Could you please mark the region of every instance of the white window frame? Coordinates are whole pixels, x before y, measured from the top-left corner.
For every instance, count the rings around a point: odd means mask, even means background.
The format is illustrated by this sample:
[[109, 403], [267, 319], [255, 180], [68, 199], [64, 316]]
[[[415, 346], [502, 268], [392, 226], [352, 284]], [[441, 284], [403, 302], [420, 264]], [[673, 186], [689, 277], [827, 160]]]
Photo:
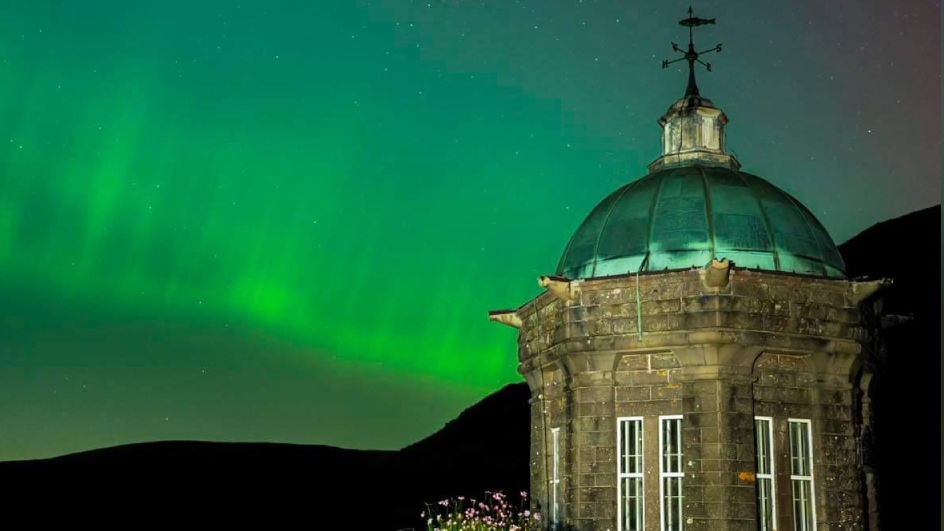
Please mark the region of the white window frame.
[[[815, 486], [814, 475], [813, 443], [812, 432], [812, 421], [809, 419], [804, 419], [788, 418], [788, 426], [787, 443], [789, 447], [791, 462], [791, 493], [794, 491], [793, 486], [793, 481], [808, 481], [810, 485], [810, 505], [811, 511], [812, 529], [803, 529], [800, 522], [797, 522], [795, 516], [795, 509], [791, 507], [794, 520], [794, 529], [797, 531], [816, 531], [817, 527]], [[807, 437], [809, 469], [809, 476], [794, 475], [792, 468], [792, 430], [790, 425], [794, 423], [807, 424]], [[793, 498], [793, 505], [797, 501]]]
[[[661, 415], [659, 418], [659, 465], [660, 476], [659, 481], [660, 505], [660, 531], [666, 531], [665, 510], [665, 501], [664, 486], [666, 478], [680, 478], [680, 500], [678, 508], [679, 514], [679, 531], [684, 530], [684, 521], [682, 509], [684, 506], [684, 500], [681, 496], [681, 487], [684, 482], [684, 453], [682, 453], [682, 427], [683, 415]], [[665, 465], [664, 444], [663, 440], [664, 432], [664, 420], [679, 420], [678, 441], [680, 453], [680, 472], [668, 472], [664, 471]]]
[[550, 502], [550, 524], [555, 525], [559, 522], [559, 504], [558, 500], [560, 479], [559, 472], [559, 464], [560, 460], [559, 456], [560, 442], [560, 427], [551, 428], [552, 438], [552, 467], [551, 490], [552, 490]]
[[[770, 480], [771, 489], [769, 494], [771, 502], [771, 519], [775, 529], [777, 528], [776, 475], [774, 453], [775, 455], [774, 446], [773, 425], [774, 421], [773, 417], [765, 416], [754, 416], [755, 421], [766, 421], [768, 429], [766, 434], [769, 442], [768, 446], [769, 450], [768, 463], [769, 474], [763, 474], [758, 471], [756, 475], [758, 479], [765, 479]], [[755, 423], [755, 433], [756, 431], [756, 422]], [[772, 530], [763, 530], [766, 531], [774, 531]]]
[[[645, 483], [644, 470], [645, 454], [644, 417], [639, 416], [617, 417], [616, 431], [617, 489], [618, 489], [617, 500], [617, 527], [618, 531], [624, 531], [622, 527], [623, 523], [622, 516], [623, 505], [622, 494], [622, 479], [627, 478], [640, 479], [642, 487], [640, 491], [641, 495], [640, 528], [645, 530]], [[639, 432], [643, 435], [640, 450], [640, 460], [642, 463], [639, 472], [633, 473], [623, 472], [622, 467], [623, 461], [621, 455], [621, 449], [623, 444], [622, 437], [622, 426], [623, 422], [639, 422]]]

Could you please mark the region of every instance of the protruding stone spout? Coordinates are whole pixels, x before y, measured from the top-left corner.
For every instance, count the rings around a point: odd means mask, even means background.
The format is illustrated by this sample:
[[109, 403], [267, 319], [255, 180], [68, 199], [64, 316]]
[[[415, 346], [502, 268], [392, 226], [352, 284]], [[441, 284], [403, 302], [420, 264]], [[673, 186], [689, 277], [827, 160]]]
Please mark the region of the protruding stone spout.
[[854, 282], [852, 287], [853, 295], [853, 303], [857, 305], [861, 303], [879, 291], [886, 288], [890, 287], [893, 283], [892, 279], [883, 278], [879, 280], [859, 282]]
[[520, 329], [522, 325], [522, 321], [521, 319], [514, 310], [491, 310], [488, 315], [489, 321], [496, 322], [518, 329]]

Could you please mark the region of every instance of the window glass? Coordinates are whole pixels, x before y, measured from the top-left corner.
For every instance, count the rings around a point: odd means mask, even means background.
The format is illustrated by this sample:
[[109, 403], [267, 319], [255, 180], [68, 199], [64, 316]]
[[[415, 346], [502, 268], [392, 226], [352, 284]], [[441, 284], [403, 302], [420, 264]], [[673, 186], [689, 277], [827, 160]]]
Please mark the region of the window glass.
[[813, 475], [811, 424], [809, 420], [798, 420], [792, 419], [788, 422], [791, 456], [791, 477], [793, 500], [794, 531], [815, 531], [816, 527]]
[[774, 468], [772, 447], [772, 418], [758, 417], [755, 420], [755, 440], [756, 446], [755, 450], [757, 477], [756, 483], [758, 500], [757, 506], [758, 512], [758, 531], [774, 531], [776, 519], [775, 513], [774, 476], [773, 472]]
[[660, 449], [661, 453], [660, 468], [661, 510], [661, 531], [682, 531], [683, 527], [682, 511], [683, 495], [682, 444], [682, 418], [678, 416], [670, 416], [668, 417], [660, 417]]
[[641, 418], [626, 418], [619, 420], [618, 435], [619, 468], [618, 472], [619, 480], [619, 530], [624, 531], [643, 531], [644, 503], [643, 476], [643, 435]]

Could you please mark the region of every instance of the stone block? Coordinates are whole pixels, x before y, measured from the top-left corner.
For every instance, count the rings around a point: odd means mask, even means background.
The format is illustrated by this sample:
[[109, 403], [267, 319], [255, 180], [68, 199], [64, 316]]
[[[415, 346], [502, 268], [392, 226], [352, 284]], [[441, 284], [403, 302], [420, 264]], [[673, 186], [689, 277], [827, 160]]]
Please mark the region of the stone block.
[[582, 502], [577, 504], [577, 516], [580, 518], [591, 518], [596, 516], [596, 505], [591, 502]]
[[681, 412], [681, 407], [680, 403], [672, 401], [660, 401], [656, 400], [654, 401], [626, 402], [616, 403], [615, 409], [618, 416], [653, 416], [665, 414], [677, 414]]
[[720, 442], [721, 439], [720, 434], [720, 428], [718, 428], [716, 424], [711, 424], [709, 425], [700, 426], [701, 437], [702, 443], [713, 443]]
[[702, 428], [694, 428], [683, 425], [683, 446], [687, 444], [700, 444], [702, 441]]
[[633, 373], [632, 378], [634, 385], [638, 386], [661, 385], [665, 385], [669, 383], [668, 372], [667, 370], [656, 370], [654, 371], [639, 371]]
[[586, 284], [581, 292], [581, 303], [585, 306], [592, 306], [604, 304], [619, 304], [625, 302], [623, 298], [622, 289], [618, 288], [612, 289], [588, 290]]
[[581, 417], [575, 420], [575, 424], [578, 430], [590, 432], [603, 431], [610, 428], [616, 424], [612, 417]]
[[596, 432], [578, 432], [577, 437], [578, 444], [582, 446], [611, 446], [615, 445], [615, 429]]
[[590, 502], [597, 503], [615, 503], [615, 489], [603, 487], [580, 487], [578, 495], [582, 503]]
[[754, 414], [760, 416], [776, 416], [779, 411], [779, 402], [755, 402], [755, 407]]
[[[715, 412], [696, 412], [686, 411], [683, 420], [683, 426], [687, 427], [700, 428], [704, 430], [708, 428], [717, 428], [719, 425], [719, 415]], [[703, 438], [706, 436], [703, 430]], [[709, 442], [718, 442], [717, 440]]]
[[644, 354], [622, 354], [617, 370], [643, 370], [648, 369], [648, 356]]
[[596, 447], [595, 452], [595, 460], [598, 462], [611, 462], [615, 460], [615, 447], [608, 447]]
[[637, 313], [637, 308], [635, 304], [629, 304], [624, 303], [620, 304], [606, 304], [600, 306], [600, 318], [616, 318], [635, 317]]
[[680, 300], [680, 311], [688, 313], [697, 313], [714, 311], [721, 308], [720, 296], [716, 295], [701, 295], [693, 297], [687, 297]]
[[614, 384], [617, 386], [633, 386], [633, 381], [632, 379], [633, 373], [628, 371], [618, 371], [614, 373]]
[[809, 299], [813, 302], [836, 307], [847, 306], [845, 291], [836, 291], [824, 289], [815, 289], [810, 290]]
[[686, 313], [681, 315], [681, 323], [680, 327], [693, 330], [723, 326], [724, 322], [724, 317], [718, 311], [705, 311], [703, 312], [696, 312]]
[[798, 372], [795, 376], [795, 382], [797, 387], [811, 387], [816, 383], [815, 378], [813, 374], [809, 372]]
[[843, 405], [822, 405], [820, 408], [821, 416], [825, 419], [838, 420], [851, 421], [852, 417], [851, 407]]
[[608, 386], [601, 386], [597, 387], [582, 387], [574, 390], [575, 398], [577, 403], [600, 402], [608, 402], [613, 400], [613, 388]]
[[590, 335], [590, 331], [588, 330], [586, 321], [577, 321], [571, 322], [568, 326], [568, 333], [570, 338], [581, 337], [586, 337]]
[[641, 305], [643, 315], [657, 315], [669, 313], [676, 313], [680, 311], [680, 299], [672, 299], [668, 300], [656, 300], [644, 301]]
[[616, 474], [616, 461], [597, 461], [579, 460], [577, 464], [576, 473], [579, 474]]
[[719, 442], [736, 444], [753, 443], [754, 439], [754, 432], [753, 417], [746, 415], [738, 415], [735, 419], [731, 419], [729, 415], [721, 415], [722, 425], [718, 428], [719, 432], [718, 439]]
[[680, 314], [667, 314], [667, 328], [672, 331], [679, 330], [687, 329], [686, 325], [687, 319], [687, 315], [679, 313]]
[[575, 406], [575, 413], [577, 417], [597, 417], [606, 416], [609, 404], [593, 403], [577, 403]]
[[729, 312], [721, 315], [725, 322], [723, 326], [740, 329], [755, 330], [763, 330], [765, 326], [765, 315], [771, 314], [754, 314], [738, 312]]
[[686, 291], [686, 287], [680, 282], [663, 282], [659, 288], [650, 292], [652, 296], [660, 299], [679, 300]]
[[643, 332], [662, 332], [668, 330], [668, 321], [666, 315], [649, 315], [647, 316], [643, 316]]
[[827, 419], [822, 419], [820, 422], [820, 429], [823, 436], [831, 434], [851, 436], [854, 432], [853, 424], [851, 422], [843, 420]]
[[650, 365], [652, 369], [662, 369], [677, 368], [680, 366], [678, 360], [674, 354], [653, 354], [649, 356]]
[[683, 396], [713, 397], [717, 396], [719, 389], [719, 385], [717, 381], [696, 381], [694, 382], [687, 382], [683, 384]]
[[715, 412], [719, 411], [718, 402], [716, 397], [704, 397], [691, 396], [682, 398], [683, 410], [687, 412]]
[[809, 299], [807, 290], [804, 290], [795, 285], [771, 284], [769, 288], [769, 297], [774, 300], [779, 301], [783, 301], [789, 303], [807, 303]]
[[796, 318], [822, 319], [826, 319], [827, 311], [827, 306], [821, 304], [802, 302], [789, 302], [789, 315]]
[[[651, 388], [647, 386], [630, 387], [620, 386], [616, 388], [616, 402], [641, 401], [645, 401], [650, 400], [651, 394]], [[665, 398], [660, 396], [659, 398]]]
[[616, 488], [616, 479], [615, 475], [609, 474], [596, 474], [595, 476], [594, 485], [600, 487], [609, 487]]
[[780, 371], [763, 371], [758, 374], [759, 379], [756, 385], [782, 388], [791, 387], [796, 387], [796, 374], [792, 372]]
[[756, 299], [766, 300], [771, 298], [768, 286], [764, 283], [736, 280], [736, 278], [731, 280], [731, 293], [735, 295], [753, 298]]
[[613, 325], [612, 329], [614, 334], [633, 334], [638, 332], [638, 320], [634, 317], [629, 318], [614, 318], [612, 321]]
[[843, 323], [857, 324], [860, 318], [858, 309], [854, 307], [827, 307], [826, 312], [825, 319]]
[[591, 336], [610, 335], [614, 335], [614, 323], [612, 320], [602, 319], [586, 321], [584, 327], [586, 330], [587, 334]]
[[781, 401], [789, 403], [809, 404], [813, 402], [813, 391], [809, 388], [781, 388], [779, 391]]
[[678, 399], [682, 397], [682, 384], [668, 384], [666, 385], [657, 385], [646, 389], [651, 389], [651, 395], [653, 400]]

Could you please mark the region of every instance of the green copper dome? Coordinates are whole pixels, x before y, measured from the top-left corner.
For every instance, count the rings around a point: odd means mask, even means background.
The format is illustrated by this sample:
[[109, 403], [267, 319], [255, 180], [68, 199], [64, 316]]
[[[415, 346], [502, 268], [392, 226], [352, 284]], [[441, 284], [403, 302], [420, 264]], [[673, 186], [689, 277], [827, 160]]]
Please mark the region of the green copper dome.
[[758, 176], [740, 171], [736, 164], [720, 165], [691, 162], [686, 164], [664, 165], [643, 178], [622, 187], [602, 201], [589, 215], [570, 240], [557, 268], [557, 275], [572, 278], [584, 278], [704, 266], [714, 258], [731, 260], [736, 266], [837, 278], [844, 278], [844, 264], [835, 244], [821, 224], [798, 200]]

